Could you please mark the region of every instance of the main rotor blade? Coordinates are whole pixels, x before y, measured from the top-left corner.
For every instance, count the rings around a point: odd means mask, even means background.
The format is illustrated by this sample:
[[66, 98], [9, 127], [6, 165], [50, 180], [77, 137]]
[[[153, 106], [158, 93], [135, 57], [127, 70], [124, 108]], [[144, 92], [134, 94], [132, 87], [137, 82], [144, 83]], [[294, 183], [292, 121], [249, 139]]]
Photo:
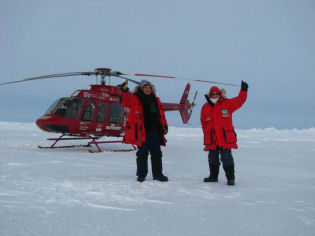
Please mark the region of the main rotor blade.
[[139, 85], [141, 83], [137, 81], [132, 79], [128, 78], [118, 75], [115, 76], [123, 79], [125, 79]]
[[88, 76], [98, 74], [98, 72], [69, 72], [71, 73], [66, 73], [54, 74], [39, 76], [35, 77], [25, 78], [24, 80], [28, 81], [29, 80], [44, 79], [46, 78], [61, 77], [73, 76], [86, 75]]
[[74, 76], [83, 75], [91, 76], [89, 75], [96, 75], [100, 73], [96, 72], [70, 72], [72, 73], [67, 73], [53, 74], [40, 76], [27, 78], [21, 80], [9, 82], [4, 83], [0, 83], [0, 85], [3, 85], [15, 83], [24, 82], [33, 80], [42, 79], [58, 77]]
[[218, 82], [214, 81], [204, 80], [193, 79], [183, 78], [171, 76], [158, 75], [146, 74], [141, 74], [137, 73], [135, 74], [127, 74], [130, 75], [136, 76], [149, 77], [166, 78], [170, 79], [174, 79], [190, 81], [202, 82], [209, 83], [219, 84], [223, 85], [236, 86], [241, 86], [239, 85], [227, 83]]

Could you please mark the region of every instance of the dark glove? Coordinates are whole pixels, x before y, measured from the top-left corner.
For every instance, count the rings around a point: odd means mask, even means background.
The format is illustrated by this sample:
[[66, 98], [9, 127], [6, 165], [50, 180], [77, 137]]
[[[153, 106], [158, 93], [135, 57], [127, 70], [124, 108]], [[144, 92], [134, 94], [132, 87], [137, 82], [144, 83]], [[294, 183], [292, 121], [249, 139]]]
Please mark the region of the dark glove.
[[125, 92], [129, 91], [128, 84], [128, 80], [126, 80], [123, 84], [119, 85], [119, 86], [123, 92]]
[[165, 136], [168, 132], [168, 126], [165, 126], [163, 129], [163, 133]]
[[243, 81], [241, 83], [241, 90], [244, 91], [248, 91], [248, 87], [249, 87], [247, 83]]

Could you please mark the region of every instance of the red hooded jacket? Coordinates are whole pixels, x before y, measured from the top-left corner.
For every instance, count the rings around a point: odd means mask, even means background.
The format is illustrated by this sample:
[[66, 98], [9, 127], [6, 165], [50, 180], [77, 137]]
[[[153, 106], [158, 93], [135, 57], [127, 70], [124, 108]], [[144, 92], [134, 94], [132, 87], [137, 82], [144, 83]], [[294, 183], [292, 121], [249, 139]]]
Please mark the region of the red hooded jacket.
[[209, 95], [216, 90], [220, 95], [219, 100], [214, 104], [208, 101], [208, 103], [204, 104], [201, 111], [201, 115], [200, 119], [204, 135], [204, 139], [205, 151], [210, 150], [215, 150], [218, 146], [224, 149], [238, 148], [237, 143], [237, 138], [232, 121], [232, 113], [243, 105], [246, 100], [247, 96], [247, 91], [240, 91], [238, 96], [231, 99], [227, 99], [222, 96], [222, 93], [218, 87], [214, 86], [210, 90]]
[[[142, 104], [137, 95], [133, 94], [129, 92], [122, 92], [122, 105], [129, 108], [130, 110], [127, 120], [124, 138], [123, 142], [127, 144], [133, 144], [139, 146], [141, 146], [146, 140], [145, 134], [144, 117]], [[160, 118], [159, 120], [163, 129], [167, 127], [167, 123], [164, 112], [161, 102], [157, 96], [156, 98], [159, 109], [160, 114]], [[163, 134], [161, 132], [161, 140], [160, 144], [165, 146], [166, 142], [167, 142]]]

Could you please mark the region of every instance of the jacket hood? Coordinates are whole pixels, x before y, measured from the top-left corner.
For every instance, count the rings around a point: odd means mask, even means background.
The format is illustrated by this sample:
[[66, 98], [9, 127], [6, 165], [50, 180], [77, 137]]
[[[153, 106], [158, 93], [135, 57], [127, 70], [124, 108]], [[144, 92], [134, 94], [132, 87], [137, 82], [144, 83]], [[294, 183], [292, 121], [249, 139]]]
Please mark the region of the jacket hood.
[[218, 92], [220, 96], [221, 97], [222, 97], [222, 93], [220, 89], [218, 87], [214, 86], [210, 88], [208, 96], [210, 97], [210, 94], [214, 92]]

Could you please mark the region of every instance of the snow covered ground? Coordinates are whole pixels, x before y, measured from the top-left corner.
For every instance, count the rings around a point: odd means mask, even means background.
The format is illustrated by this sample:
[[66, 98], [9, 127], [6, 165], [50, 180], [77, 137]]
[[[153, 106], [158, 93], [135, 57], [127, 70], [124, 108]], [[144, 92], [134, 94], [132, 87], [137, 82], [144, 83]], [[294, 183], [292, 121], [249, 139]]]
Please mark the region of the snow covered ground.
[[84, 148], [58, 149], [54, 150], [38, 149], [37, 144], [48, 144], [47, 138], [56, 135], [42, 132], [33, 123], [0, 122], [0, 236], [18, 236], [22, 235], [35, 236], [78, 236], [129, 235], [214, 235], [218, 236], [247, 235], [315, 235], [315, 128], [303, 130], [287, 130], [265, 129], [237, 130], [239, 149], [233, 150], [236, 166], [236, 186], [227, 186], [222, 167], [218, 183], [203, 183], [203, 178], [208, 175], [207, 153], [202, 150], [202, 132], [200, 128], [177, 128], [171, 127], [168, 136], [168, 146], [163, 149], [164, 172], [170, 179], [168, 183], [153, 182], [150, 171], [145, 183], [137, 183], [135, 173], [135, 152], [123, 153], [104, 152], [91, 154]]

